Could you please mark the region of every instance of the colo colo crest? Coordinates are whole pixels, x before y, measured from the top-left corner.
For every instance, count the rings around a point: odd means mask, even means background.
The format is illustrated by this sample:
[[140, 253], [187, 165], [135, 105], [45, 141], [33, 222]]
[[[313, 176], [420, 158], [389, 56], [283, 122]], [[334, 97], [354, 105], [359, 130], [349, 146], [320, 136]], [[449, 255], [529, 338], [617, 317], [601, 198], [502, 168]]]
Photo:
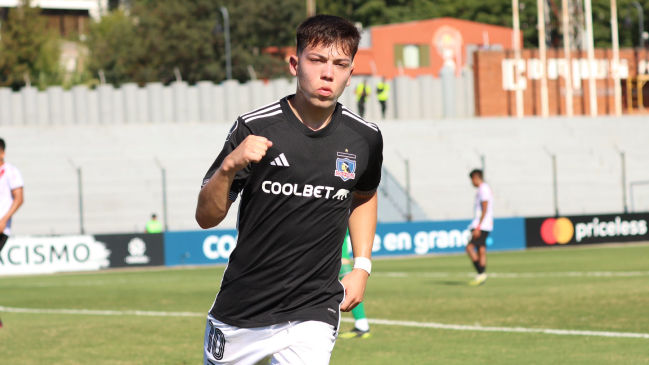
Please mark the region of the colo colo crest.
[[355, 179], [356, 163], [356, 155], [345, 153], [338, 152], [337, 155], [335, 175], [336, 177], [340, 177], [343, 181], [347, 181], [350, 179]]

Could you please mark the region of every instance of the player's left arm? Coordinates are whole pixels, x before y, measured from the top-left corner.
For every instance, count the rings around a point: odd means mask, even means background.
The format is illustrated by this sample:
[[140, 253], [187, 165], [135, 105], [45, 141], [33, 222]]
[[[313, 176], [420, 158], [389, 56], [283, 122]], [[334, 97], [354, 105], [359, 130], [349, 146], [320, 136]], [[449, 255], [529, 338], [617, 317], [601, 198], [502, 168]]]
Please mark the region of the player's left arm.
[[0, 234], [4, 230], [9, 220], [18, 209], [23, 203], [23, 188], [22, 187], [11, 190], [11, 193], [13, 198], [13, 202], [9, 210], [0, 220]]
[[[361, 257], [370, 261], [375, 233], [377, 220], [377, 195], [375, 191], [372, 195], [361, 195], [354, 192], [352, 203], [349, 224], [350, 237], [355, 261]], [[341, 310], [345, 312], [350, 311], [363, 301], [364, 293], [369, 273], [363, 269], [355, 267], [350, 274], [346, 275], [342, 280], [343, 285], [346, 290], [346, 294], [345, 299], [341, 306]]]

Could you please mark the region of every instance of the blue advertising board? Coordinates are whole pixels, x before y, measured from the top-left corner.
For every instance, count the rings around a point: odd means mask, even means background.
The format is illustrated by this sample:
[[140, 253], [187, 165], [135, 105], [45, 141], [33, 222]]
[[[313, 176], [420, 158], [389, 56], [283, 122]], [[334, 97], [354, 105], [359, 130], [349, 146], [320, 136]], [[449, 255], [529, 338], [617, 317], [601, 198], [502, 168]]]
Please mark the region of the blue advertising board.
[[227, 264], [230, 254], [236, 245], [237, 234], [237, 230], [205, 230], [201, 231], [165, 232], [165, 266], [190, 265]]
[[[463, 252], [472, 234], [468, 229], [469, 220], [460, 220], [456, 221], [431, 221], [404, 223], [378, 223], [373, 248], [373, 257], [400, 256], [413, 256], [429, 254], [452, 253]], [[225, 264], [236, 244], [237, 230], [206, 230], [204, 231], [170, 232], [165, 233], [165, 265], [170, 266], [184, 265]], [[487, 240], [487, 246], [489, 251], [512, 250], [524, 250], [526, 245], [525, 218], [504, 218], [494, 220], [494, 230]]]
[[[404, 223], [390, 223], [378, 224], [373, 247], [373, 257], [390, 256], [417, 255], [463, 252], [472, 234], [468, 228], [471, 220], [458, 220], [456, 221], [431, 221]], [[525, 220], [521, 218], [494, 219], [494, 230], [487, 240], [487, 246], [489, 251], [512, 250], [521, 250], [526, 248], [525, 233]]]

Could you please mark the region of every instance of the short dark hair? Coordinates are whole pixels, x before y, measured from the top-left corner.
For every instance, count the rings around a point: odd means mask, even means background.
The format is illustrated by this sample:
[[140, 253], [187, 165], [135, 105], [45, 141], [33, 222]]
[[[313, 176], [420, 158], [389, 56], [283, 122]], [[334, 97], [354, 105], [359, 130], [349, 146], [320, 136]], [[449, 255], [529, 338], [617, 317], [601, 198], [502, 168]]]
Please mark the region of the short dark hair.
[[317, 15], [306, 19], [301, 23], [296, 32], [297, 50], [298, 55], [302, 53], [307, 46], [315, 47], [320, 46], [328, 47], [333, 45], [336, 46], [340, 45], [345, 53], [351, 56], [352, 61], [357, 51], [361, 37], [361, 35], [357, 27], [350, 21], [340, 17], [329, 15]]
[[4, 151], [5, 150], [6, 146], [4, 139], [0, 138], [0, 150]]
[[155, 219], [157, 217], [155, 213], [154, 213], [150, 216]]
[[471, 171], [469, 175], [471, 178], [475, 175], [479, 175], [477, 176], [481, 179], [483, 179], [483, 171], [480, 169], [475, 169]]

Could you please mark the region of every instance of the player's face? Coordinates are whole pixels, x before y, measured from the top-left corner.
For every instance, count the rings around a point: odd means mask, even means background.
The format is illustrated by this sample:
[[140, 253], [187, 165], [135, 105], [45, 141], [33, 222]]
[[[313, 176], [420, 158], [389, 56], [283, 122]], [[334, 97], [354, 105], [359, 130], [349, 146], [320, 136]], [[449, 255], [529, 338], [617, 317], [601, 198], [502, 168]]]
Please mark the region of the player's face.
[[482, 181], [477, 174], [475, 174], [471, 176], [471, 180], [474, 187], [479, 187]]
[[346, 86], [350, 85], [353, 68], [351, 55], [347, 55], [340, 46], [331, 46], [327, 47], [318, 46], [314, 47], [306, 47], [302, 53], [298, 56], [292, 56], [290, 61], [291, 73], [298, 78], [298, 85], [297, 92], [314, 106], [322, 108], [329, 108], [334, 106], [340, 96], [343, 92]]

